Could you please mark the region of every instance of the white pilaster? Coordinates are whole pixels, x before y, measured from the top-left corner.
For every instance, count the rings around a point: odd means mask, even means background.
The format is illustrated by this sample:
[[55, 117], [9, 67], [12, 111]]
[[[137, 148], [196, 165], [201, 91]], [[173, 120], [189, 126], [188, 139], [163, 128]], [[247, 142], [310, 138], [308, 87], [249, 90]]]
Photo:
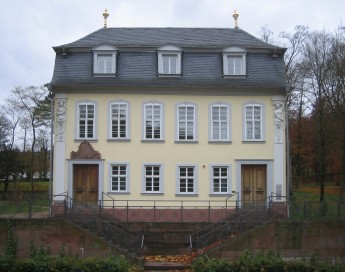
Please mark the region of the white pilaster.
[[284, 115], [285, 109], [285, 100], [283, 96], [272, 96], [272, 102], [274, 114], [274, 121], [273, 119], [274, 125], [274, 179], [273, 190], [275, 198], [272, 200], [277, 201], [284, 199], [277, 197], [277, 195], [286, 195], [286, 187], [284, 182], [286, 178], [285, 167], [285, 147], [284, 143], [286, 142], [285, 135], [285, 122], [284, 118], [285, 114]]
[[[55, 136], [54, 157], [54, 179], [53, 194], [56, 195], [62, 194], [68, 190], [65, 187], [66, 165], [66, 142], [65, 140], [66, 126], [67, 96], [64, 94], [57, 94], [55, 97], [55, 133], [54, 138]], [[54, 200], [62, 200], [65, 198], [62, 196], [60, 197], [55, 197]]]

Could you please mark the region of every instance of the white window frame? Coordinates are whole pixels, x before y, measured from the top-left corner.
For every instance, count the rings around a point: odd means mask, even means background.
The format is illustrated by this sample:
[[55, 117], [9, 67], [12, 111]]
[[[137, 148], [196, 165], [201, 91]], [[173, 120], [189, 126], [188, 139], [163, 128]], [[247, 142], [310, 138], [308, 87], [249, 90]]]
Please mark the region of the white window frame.
[[[230, 104], [223, 102], [216, 102], [214, 103], [210, 103], [209, 106], [209, 141], [212, 142], [231, 142], [232, 138], [231, 131], [231, 108]], [[225, 108], [226, 110], [227, 116], [226, 120], [221, 120], [220, 115], [218, 120], [214, 120], [213, 109], [216, 107], [221, 108]], [[222, 123], [226, 123], [226, 136], [223, 140], [222, 138], [221, 133], [221, 125]], [[216, 129], [214, 125], [216, 123], [218, 123], [219, 135], [217, 139], [214, 134], [215, 129]]]
[[[231, 178], [232, 174], [231, 169], [231, 164], [211, 164], [209, 168], [210, 170], [210, 195], [213, 196], [222, 196], [231, 194], [232, 190], [232, 185]], [[220, 180], [221, 176], [214, 176], [214, 169], [216, 168], [226, 168], [227, 170], [226, 182], [226, 186], [227, 190], [224, 192], [221, 191], [221, 180], [219, 185], [220, 187], [220, 191], [216, 192], [214, 189], [214, 182], [216, 178]]]
[[[178, 142], [185, 142], [196, 143], [198, 140], [198, 121], [197, 117], [198, 117], [197, 105], [193, 103], [189, 102], [182, 102], [184, 103], [180, 103], [176, 104], [176, 122], [175, 137], [175, 141]], [[180, 115], [180, 108], [193, 108], [193, 118], [192, 120], [188, 120], [187, 114], [183, 120], [181, 116]], [[193, 122], [193, 139], [187, 139], [188, 126], [188, 122], [189, 123]], [[180, 139], [180, 130], [182, 127], [183, 122], [185, 126], [185, 139]]]
[[[142, 194], [163, 194], [164, 192], [164, 184], [163, 180], [164, 174], [164, 168], [162, 163], [143, 163], [142, 166]], [[147, 191], [146, 188], [146, 184], [147, 178], [156, 178], [154, 177], [159, 178], [159, 189], [158, 191], [150, 190], [152, 191]], [[159, 167], [159, 175], [157, 176], [153, 175], [147, 176], [146, 173], [146, 168], [148, 167]]]
[[[152, 141], [154, 142], [159, 141], [163, 141], [165, 137], [164, 110], [164, 104], [158, 101], [150, 101], [148, 102], [144, 102], [142, 106], [142, 140], [145, 141]], [[151, 138], [147, 137], [147, 129], [146, 122], [150, 122], [148, 121], [155, 122], [159, 122], [160, 124], [160, 133], [159, 138]], [[148, 118], [146, 112], [147, 107], [156, 107], [159, 106], [160, 108], [160, 115], [158, 119], [152, 114], [152, 118]], [[152, 126], [152, 134], [154, 137], [154, 126]]]
[[[108, 139], [111, 140], [122, 141], [126, 141], [130, 140], [130, 119], [131, 121], [130, 114], [130, 104], [128, 101], [122, 100], [113, 100], [115, 101], [110, 101], [108, 105]], [[117, 118], [113, 119], [112, 114], [113, 106], [126, 106], [126, 118], [125, 116], [126, 124], [126, 134], [123, 138], [118, 131], [118, 136], [113, 136], [113, 126], [112, 122]], [[120, 124], [117, 125], [120, 126]]]
[[[127, 162], [110, 162], [109, 165], [109, 189], [108, 187], [109, 193], [124, 194], [128, 194], [130, 191], [130, 164]], [[118, 184], [119, 188], [118, 190], [113, 190], [113, 178], [117, 178], [115, 177], [121, 178], [125, 178], [125, 184], [126, 188], [125, 190], [121, 190], [120, 187], [120, 183], [119, 186]], [[126, 174], [124, 175], [120, 174], [118, 175], [114, 175], [113, 172], [113, 167], [125, 167], [126, 171]]]
[[[177, 164], [176, 167], [176, 196], [186, 196], [184, 195], [193, 196], [198, 196], [198, 168], [197, 164]], [[190, 177], [188, 178], [193, 180], [193, 191], [189, 192], [188, 191], [184, 192], [181, 192], [181, 179], [185, 178], [183, 177], [185, 176], [181, 176], [181, 171], [180, 173], [181, 168], [193, 168], [193, 176], [188, 176]], [[187, 188], [187, 183], [186, 185], [186, 190]]]
[[[182, 53], [182, 49], [176, 46], [172, 45], [166, 45], [158, 48], [157, 52], [158, 56], [158, 73], [159, 77], [180, 77], [181, 75], [181, 67], [182, 61], [181, 63]], [[164, 71], [163, 58], [166, 57], [170, 57], [176, 57], [176, 70], [171, 72], [171, 68], [169, 63], [169, 71]]]
[[[102, 45], [93, 49], [93, 72], [94, 76], [99, 77], [115, 77], [116, 75], [116, 59], [118, 50], [115, 47], [107, 45]], [[111, 62], [111, 68], [109, 72], [105, 71], [100, 71], [99, 66], [99, 59], [104, 56], [108, 56], [110, 58]]]
[[[259, 102], [253, 101], [251, 102], [245, 103], [243, 106], [243, 141], [246, 142], [261, 142], [265, 141], [265, 111], [264, 104]], [[247, 107], [250, 107], [254, 109], [254, 107], [260, 107], [260, 119], [250, 118], [247, 117]], [[260, 127], [260, 136], [259, 138], [255, 138], [255, 123], [258, 123], [259, 121]], [[248, 137], [248, 123], [251, 123], [252, 131], [252, 137]], [[254, 116], [254, 112], [251, 113], [252, 117]]]
[[[75, 131], [75, 139], [78, 140], [96, 140], [97, 138], [97, 114], [98, 110], [96, 101], [87, 100], [84, 100], [76, 102], [76, 108], [75, 112], [76, 116], [75, 118], [76, 122]], [[94, 109], [93, 118], [90, 118], [86, 117], [85, 120], [86, 121], [85, 128], [85, 136], [83, 137], [80, 136], [81, 130], [81, 126], [80, 107], [83, 105], [87, 107], [92, 105]], [[92, 137], [88, 137], [88, 129], [87, 122], [88, 120], [92, 120]]]
[[[242, 77], [246, 76], [246, 56], [247, 52], [245, 49], [238, 47], [230, 47], [223, 50], [223, 74], [225, 78]], [[240, 58], [242, 64], [241, 66], [242, 70], [238, 73], [232, 72], [233, 71], [229, 69], [229, 59], [233, 57], [236, 58]]]

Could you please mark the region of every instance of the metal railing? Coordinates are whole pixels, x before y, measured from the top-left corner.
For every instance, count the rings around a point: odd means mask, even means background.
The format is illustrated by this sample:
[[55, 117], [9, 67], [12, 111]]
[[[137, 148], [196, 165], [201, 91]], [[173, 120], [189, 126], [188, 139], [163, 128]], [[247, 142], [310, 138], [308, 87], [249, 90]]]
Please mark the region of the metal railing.
[[224, 200], [211, 201], [195, 200], [117, 200], [111, 197], [110, 199], [101, 198], [99, 205], [102, 214], [107, 214], [112, 216], [118, 220], [124, 222], [215, 222], [227, 217], [228, 213], [233, 212], [233, 207], [231, 208], [225, 204]]
[[28, 219], [41, 218], [45, 218], [49, 217], [49, 197], [46, 195], [37, 194], [35, 197], [29, 197], [22, 199], [16, 199], [18, 198], [1, 200], [0, 203], [0, 218], [7, 219]]
[[226, 199], [217, 201], [155, 200], [150, 201], [118, 200], [107, 194], [103, 193], [98, 205], [90, 205], [80, 202], [76, 203], [67, 193], [44, 198], [38, 198], [12, 202], [7, 199], [0, 202], [0, 218], [13, 219], [28, 219], [54, 217], [62, 217], [85, 229], [102, 237], [107, 241], [123, 249], [130, 249], [133, 254], [141, 254], [145, 239], [142, 234], [129, 231], [127, 225], [123, 222], [203, 222], [214, 223], [207, 228], [199, 232], [191, 234], [189, 238], [191, 248], [201, 248], [220, 240], [231, 239], [235, 236], [274, 218], [278, 218], [296, 220], [331, 219], [345, 219], [345, 204], [340, 200], [326, 200], [322, 202], [311, 198], [307, 198], [297, 201], [295, 198], [273, 194], [260, 203], [246, 203], [240, 200], [237, 192]]
[[220, 221], [207, 227], [207, 228], [197, 232], [190, 235], [190, 248], [195, 248], [197, 249], [204, 248], [216, 242], [230, 240], [244, 232], [249, 230], [269, 220], [269, 214], [268, 212], [269, 208], [267, 205], [266, 201], [252, 205], [240, 205], [240, 201], [237, 201], [236, 212], [229, 217], [222, 221]]
[[[244, 207], [246, 203], [240, 200], [237, 192], [224, 200], [207, 201], [165, 200], [118, 200], [114, 198], [109, 194], [103, 193], [102, 198], [96, 206], [96, 214], [106, 217], [110, 217], [114, 220], [122, 222], [218, 222], [235, 215], [238, 211]], [[345, 203], [338, 199], [326, 199], [321, 202], [317, 200], [307, 197], [302, 200], [297, 200], [293, 197], [276, 195], [273, 193], [266, 201], [270, 217], [274, 217], [278, 212], [287, 219], [301, 220], [316, 219], [345, 219]], [[62, 194], [50, 196], [47, 195], [39, 197], [23, 199], [8, 199], [0, 200], [0, 218], [6, 218], [11, 219], [20, 218], [24, 219], [41, 218], [64, 216], [64, 212], [68, 209], [65, 205], [73, 206], [72, 201], [65, 201], [65, 198], [70, 199], [67, 192]]]
[[[77, 202], [66, 194], [63, 201], [56, 201], [53, 205], [53, 216], [61, 216], [76, 225], [97, 235], [115, 246], [120, 250], [127, 254], [130, 253], [137, 256], [141, 256], [144, 238], [143, 235], [137, 232], [130, 232], [127, 227], [114, 219], [114, 218], [102, 215], [98, 206], [90, 205], [87, 203], [79, 201]], [[61, 198], [62, 194], [57, 197]]]

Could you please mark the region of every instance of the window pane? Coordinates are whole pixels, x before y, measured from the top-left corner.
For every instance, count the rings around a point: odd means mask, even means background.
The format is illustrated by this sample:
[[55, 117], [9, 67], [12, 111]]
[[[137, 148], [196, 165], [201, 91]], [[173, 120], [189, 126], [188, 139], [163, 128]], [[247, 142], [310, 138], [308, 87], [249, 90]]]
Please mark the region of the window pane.
[[93, 138], [94, 136], [95, 110], [95, 105], [91, 104], [80, 104], [78, 105], [79, 113], [79, 138]]
[[100, 73], [111, 73], [112, 71], [112, 63], [113, 61], [112, 54], [98, 54], [97, 57], [97, 72]]
[[119, 138], [117, 139], [126, 138], [127, 136], [127, 129], [128, 119], [127, 115], [128, 105], [123, 103], [115, 103], [111, 105], [111, 114], [110, 112], [111, 118], [111, 125], [112, 123], [111, 130], [112, 128], [111, 134], [113, 138]]
[[194, 191], [194, 167], [179, 167], [179, 182], [180, 188], [179, 188], [181, 193], [193, 193]]
[[212, 128], [211, 126], [212, 132], [212, 140], [227, 140], [228, 138], [228, 124], [229, 120], [228, 115], [228, 107], [226, 106], [220, 106], [216, 105], [218, 106], [212, 106], [211, 116], [212, 122]]
[[161, 105], [155, 105], [149, 104], [151, 105], [145, 105], [145, 114], [144, 118], [145, 122], [145, 138], [148, 139], [160, 139], [161, 137], [161, 117], [162, 119], [161, 112]]
[[125, 165], [112, 165], [111, 168], [111, 183], [112, 181], [111, 187], [113, 191], [126, 191], [127, 189], [127, 166]]
[[226, 193], [228, 190], [228, 168], [226, 167], [213, 167], [213, 192], [216, 193]]
[[166, 54], [162, 55], [163, 70], [163, 74], [176, 74], [177, 72], [177, 55], [171, 55]]
[[213, 122], [213, 139], [215, 140], [219, 140], [219, 135], [220, 137], [219, 132], [219, 122]]
[[262, 137], [262, 106], [260, 105], [247, 105], [246, 108], [246, 118], [245, 116], [246, 122], [246, 139], [251, 140], [260, 140]]
[[195, 138], [195, 120], [194, 122], [195, 116], [195, 108], [192, 106], [179, 106], [178, 109], [178, 121], [179, 119], [178, 126], [178, 135], [179, 135], [178, 139], [181, 140], [194, 140]]
[[145, 166], [145, 188], [146, 192], [159, 192], [160, 190], [160, 166]]
[[242, 56], [228, 56], [228, 73], [231, 75], [240, 75], [242, 74], [242, 70], [243, 62]]

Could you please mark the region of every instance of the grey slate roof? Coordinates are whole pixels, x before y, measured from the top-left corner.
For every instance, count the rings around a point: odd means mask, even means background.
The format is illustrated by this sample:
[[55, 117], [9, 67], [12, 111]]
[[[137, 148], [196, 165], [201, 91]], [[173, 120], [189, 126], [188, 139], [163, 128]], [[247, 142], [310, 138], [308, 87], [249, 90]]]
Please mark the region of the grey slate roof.
[[[74, 42], [56, 47], [55, 46], [56, 56], [53, 78], [51, 82], [52, 86], [77, 85], [83, 84], [90, 85], [132, 85], [169, 86], [192, 85], [260, 87], [282, 87], [286, 86], [284, 61], [282, 54], [277, 58], [272, 58], [272, 50], [277, 49], [285, 51], [281, 48], [267, 44], [244, 31], [239, 29], [184, 28], [109, 28], [98, 30]], [[155, 50], [142, 50], [146, 48], [156, 48], [167, 44], [173, 44], [182, 48], [209, 49], [213, 50], [202, 52], [182, 51], [182, 76], [177, 78], [164, 78], [158, 77], [158, 57]], [[267, 49], [262, 52], [254, 52], [248, 51], [246, 60], [247, 72], [245, 78], [223, 78], [223, 72], [222, 49], [231, 46], [237, 46], [249, 49]], [[112, 45], [120, 49], [117, 58], [116, 77], [109, 78], [93, 76], [93, 54], [91, 49], [102, 44]], [[62, 57], [61, 48], [74, 48], [66, 57]], [[137, 52], [133, 50], [127, 51], [120, 48], [138, 48]]]
[[246, 48], [269, 48], [273, 49], [278, 47], [268, 44], [255, 37], [241, 29], [221, 28], [102, 28], [74, 42], [56, 47], [54, 48], [63, 48], [94, 47], [100, 44], [108, 44], [120, 47], [158, 47], [165, 44], [173, 44], [180, 47], [195, 48], [220, 48], [232, 46], [240, 46]]

